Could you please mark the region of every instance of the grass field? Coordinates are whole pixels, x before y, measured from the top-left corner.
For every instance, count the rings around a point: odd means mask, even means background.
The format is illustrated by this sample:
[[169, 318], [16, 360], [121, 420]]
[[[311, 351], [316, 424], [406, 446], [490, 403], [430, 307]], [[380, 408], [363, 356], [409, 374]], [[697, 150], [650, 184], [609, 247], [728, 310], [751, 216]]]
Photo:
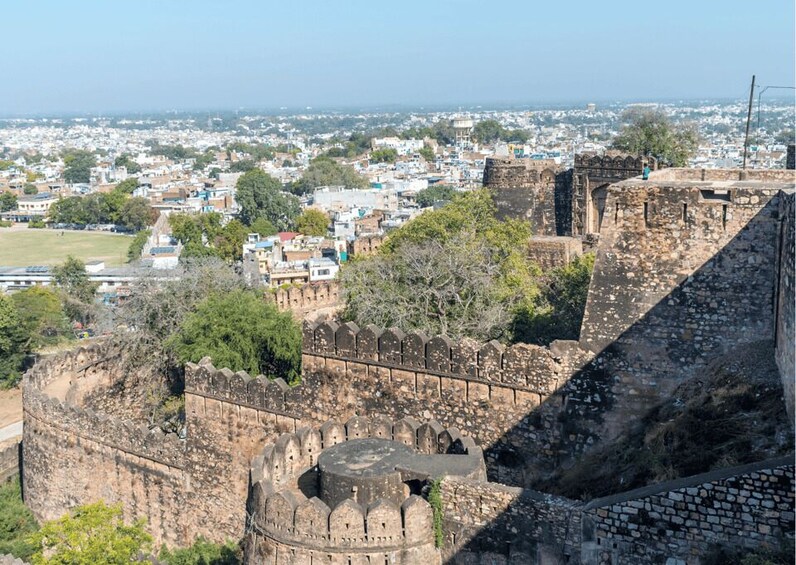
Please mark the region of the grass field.
[[68, 255], [72, 255], [86, 262], [96, 260], [105, 261], [106, 266], [117, 266], [126, 262], [126, 254], [132, 238], [124, 235], [101, 232], [66, 231], [61, 235], [61, 230], [16, 228], [0, 228], [0, 266], [56, 265], [62, 263]]

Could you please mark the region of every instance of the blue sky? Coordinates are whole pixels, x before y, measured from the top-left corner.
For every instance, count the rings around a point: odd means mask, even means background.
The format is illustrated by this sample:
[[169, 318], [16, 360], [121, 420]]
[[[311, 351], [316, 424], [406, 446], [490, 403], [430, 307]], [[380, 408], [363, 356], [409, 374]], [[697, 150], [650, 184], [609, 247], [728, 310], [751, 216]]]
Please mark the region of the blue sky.
[[0, 114], [258, 108], [283, 107], [518, 103], [744, 97], [753, 72], [761, 84], [794, 85], [794, 0], [671, 0], [646, 4], [636, 1], [546, 1], [404, 0], [393, 2], [314, 0], [212, 2], [201, 0], [28, 0], [4, 3], [0, 40], [3, 72], [0, 77]]

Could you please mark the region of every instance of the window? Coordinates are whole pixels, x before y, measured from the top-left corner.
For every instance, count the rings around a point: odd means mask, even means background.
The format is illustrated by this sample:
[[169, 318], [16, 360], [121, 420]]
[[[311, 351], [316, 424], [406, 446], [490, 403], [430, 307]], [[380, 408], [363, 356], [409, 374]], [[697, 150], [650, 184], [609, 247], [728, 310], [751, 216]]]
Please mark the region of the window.
[[330, 269], [319, 269], [317, 272], [317, 276], [322, 276], [329, 275], [330, 273]]

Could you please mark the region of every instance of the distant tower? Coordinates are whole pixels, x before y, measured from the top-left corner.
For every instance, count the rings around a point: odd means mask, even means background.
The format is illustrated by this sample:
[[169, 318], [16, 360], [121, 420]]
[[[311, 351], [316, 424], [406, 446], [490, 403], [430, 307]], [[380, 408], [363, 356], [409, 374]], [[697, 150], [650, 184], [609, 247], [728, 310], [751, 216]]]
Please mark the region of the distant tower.
[[474, 125], [473, 119], [463, 116], [457, 116], [452, 119], [452, 124], [455, 134], [455, 142], [458, 147], [467, 147], [471, 146], [471, 137]]
[[588, 103], [586, 108], [589, 113], [594, 113], [596, 109], [596, 104], [592, 103]]

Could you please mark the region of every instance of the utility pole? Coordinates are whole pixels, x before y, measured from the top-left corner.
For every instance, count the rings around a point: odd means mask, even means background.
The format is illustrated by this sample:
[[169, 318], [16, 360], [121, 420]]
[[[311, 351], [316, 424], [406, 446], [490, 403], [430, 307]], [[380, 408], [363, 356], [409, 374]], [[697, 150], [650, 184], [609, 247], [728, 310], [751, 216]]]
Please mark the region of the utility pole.
[[755, 82], [755, 76], [753, 74], [749, 100], [748, 111], [744, 144], [743, 163], [742, 167], [745, 171], [747, 160], [748, 150], [748, 146], [750, 123], [752, 111], [753, 101]]

